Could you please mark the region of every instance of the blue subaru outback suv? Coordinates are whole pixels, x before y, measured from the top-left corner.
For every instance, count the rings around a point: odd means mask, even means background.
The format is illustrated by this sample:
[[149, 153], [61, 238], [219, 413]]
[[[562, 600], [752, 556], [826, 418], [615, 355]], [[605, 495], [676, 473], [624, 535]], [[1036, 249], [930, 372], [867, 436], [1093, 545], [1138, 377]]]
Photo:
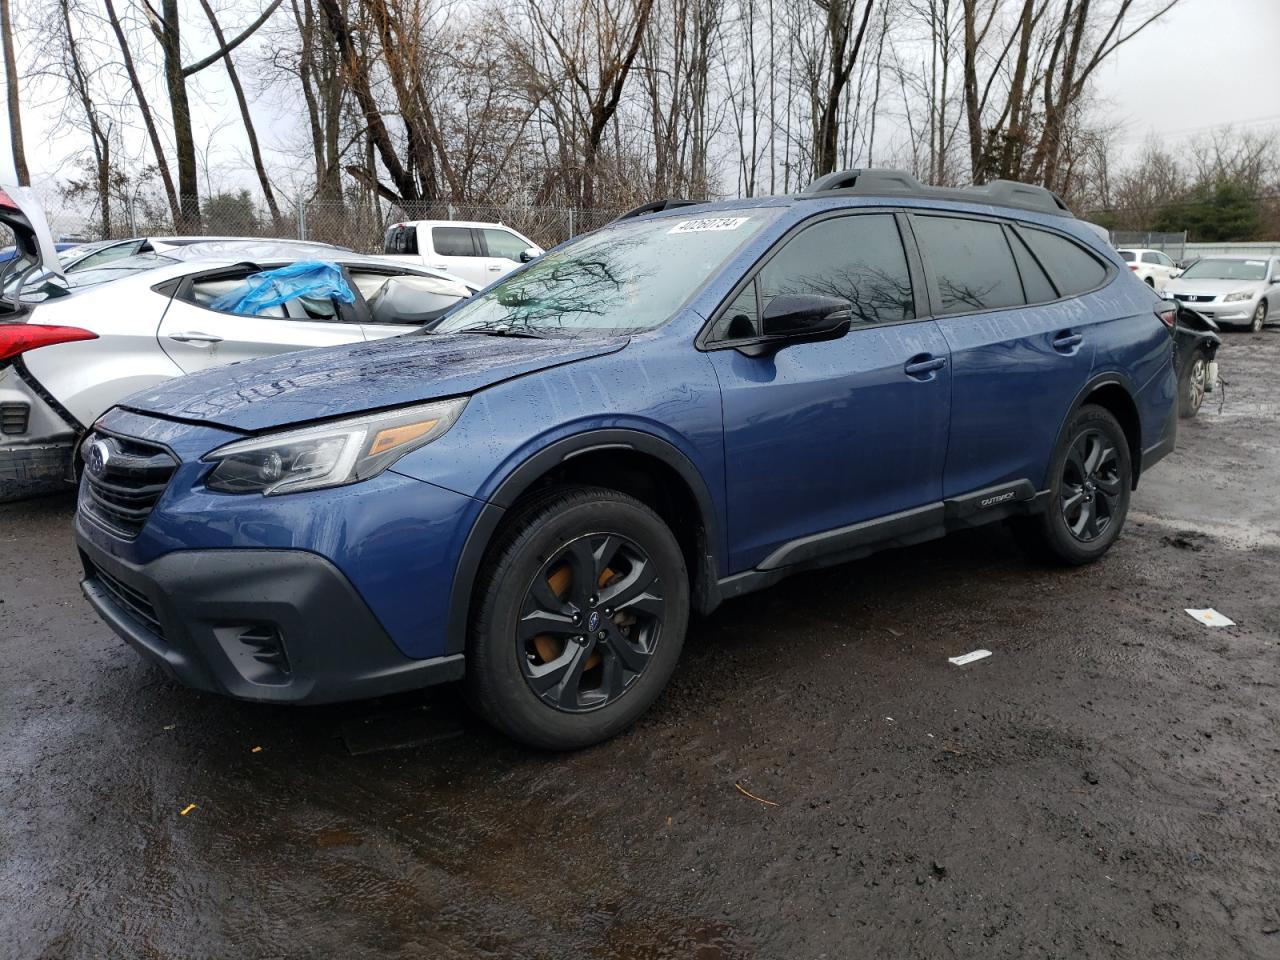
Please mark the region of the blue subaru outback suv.
[[253, 361], [169, 382], [111, 409], [86, 436], [76, 528], [87, 598], [117, 633], [188, 685], [251, 700], [313, 703], [372, 696], [464, 678], [477, 709], [510, 736], [545, 748], [575, 748], [612, 736], [646, 711], [674, 671], [690, 615], [799, 571], [1005, 518], [1040, 552], [1070, 565], [1096, 561], [1118, 537], [1139, 475], [1174, 447], [1176, 413], [1170, 313], [1097, 234], [1043, 189], [1005, 182], [964, 189], [930, 188], [894, 171], [847, 171], [822, 178], [801, 195], [703, 204], [655, 203], [548, 253], [463, 303], [427, 333]]

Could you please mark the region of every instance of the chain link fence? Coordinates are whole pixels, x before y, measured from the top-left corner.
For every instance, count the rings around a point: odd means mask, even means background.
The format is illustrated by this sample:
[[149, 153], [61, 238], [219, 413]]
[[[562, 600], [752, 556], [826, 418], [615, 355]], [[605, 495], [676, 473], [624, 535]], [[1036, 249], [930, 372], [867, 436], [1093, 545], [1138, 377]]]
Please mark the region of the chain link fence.
[[1187, 232], [1170, 233], [1131, 231], [1112, 231], [1111, 242], [1116, 248], [1127, 249], [1131, 248], [1160, 250], [1176, 262], [1184, 259], [1187, 243]]
[[306, 239], [327, 242], [366, 254], [382, 254], [387, 228], [395, 223], [423, 219], [502, 223], [548, 249], [577, 235], [595, 230], [616, 218], [624, 210], [612, 207], [580, 208], [509, 204], [456, 203], [444, 201], [416, 204], [410, 211], [377, 199], [328, 202], [298, 199], [279, 203], [274, 213], [244, 193], [218, 195], [204, 202], [199, 230], [175, 229], [166, 204], [139, 197], [116, 198], [112, 201], [109, 231], [105, 230], [97, 202], [82, 202], [53, 193], [41, 198], [55, 241], [84, 242], [112, 238], [187, 235]]

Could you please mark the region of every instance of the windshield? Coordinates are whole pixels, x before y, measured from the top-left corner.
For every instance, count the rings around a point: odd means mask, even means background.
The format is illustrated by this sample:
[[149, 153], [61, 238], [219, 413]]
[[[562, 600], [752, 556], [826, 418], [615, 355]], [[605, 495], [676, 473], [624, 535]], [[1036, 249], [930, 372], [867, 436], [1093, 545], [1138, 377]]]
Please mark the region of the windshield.
[[1122, 260], [1126, 262], [1134, 262], [1136, 259], [1136, 254], [1130, 250], [1119, 250], [1119, 254]]
[[536, 260], [525, 269], [467, 302], [434, 327], [436, 332], [491, 331], [557, 336], [626, 335], [653, 329], [670, 319], [681, 305], [750, 238], [777, 215], [778, 208], [753, 208], [742, 210], [716, 211], [714, 216], [641, 219], [598, 230]]
[[61, 264], [65, 267], [89, 253], [95, 252], [110, 246], [118, 241], [107, 240], [75, 245], [59, 252], [58, 257]]
[[1260, 281], [1265, 278], [1267, 262], [1261, 259], [1239, 259], [1211, 258], [1201, 260], [1190, 266], [1182, 275], [1183, 279], [1215, 279], [1249, 281]]

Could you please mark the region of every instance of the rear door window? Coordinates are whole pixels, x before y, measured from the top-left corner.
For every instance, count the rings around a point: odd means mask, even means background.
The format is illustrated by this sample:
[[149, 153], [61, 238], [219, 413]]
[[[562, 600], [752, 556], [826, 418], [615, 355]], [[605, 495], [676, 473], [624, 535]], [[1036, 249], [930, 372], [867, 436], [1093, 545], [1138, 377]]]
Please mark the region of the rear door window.
[[1025, 304], [1025, 300], [1017, 268], [1002, 226], [996, 222], [930, 215], [913, 217], [913, 228], [937, 287], [940, 314], [954, 314], [996, 309]]
[[452, 227], [433, 227], [432, 232], [432, 240], [435, 253], [441, 256], [471, 257], [481, 255], [474, 243], [473, 232], [470, 228]]
[[1063, 297], [1094, 290], [1103, 284], [1107, 276], [1107, 269], [1101, 261], [1076, 243], [1057, 234], [1035, 228], [1020, 226], [1017, 231], [1047, 270]]

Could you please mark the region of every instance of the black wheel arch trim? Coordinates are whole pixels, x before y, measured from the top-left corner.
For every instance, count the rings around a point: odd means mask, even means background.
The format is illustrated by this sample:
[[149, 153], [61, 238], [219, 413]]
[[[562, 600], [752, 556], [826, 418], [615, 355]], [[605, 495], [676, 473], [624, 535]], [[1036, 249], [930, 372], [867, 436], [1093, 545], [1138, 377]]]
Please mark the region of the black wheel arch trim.
[[[1129, 440], [1132, 473], [1131, 488], [1136, 488], [1139, 477], [1143, 469], [1155, 461], [1146, 462], [1142, 445], [1142, 415], [1135, 398], [1137, 392], [1128, 378], [1117, 371], [1105, 371], [1090, 378], [1074, 398], [1062, 420], [1054, 442], [1054, 451], [1062, 441], [1072, 420], [1093, 393], [1106, 386], [1116, 386], [1122, 389], [1130, 401], [1138, 422], [1138, 436]], [[1173, 417], [1176, 421], [1177, 410], [1175, 402], [1173, 409]], [[1046, 475], [1045, 481], [1046, 487], [1050, 481]], [[1163, 438], [1157, 446], [1164, 444]]]
[[696, 582], [690, 586], [695, 608], [704, 613], [710, 612], [721, 601], [716, 586], [721, 566], [721, 532], [719, 519], [705, 481], [690, 459], [672, 443], [655, 435], [628, 428], [599, 428], [561, 439], [532, 454], [504, 477], [487, 500], [465, 541], [456, 569], [451, 590], [445, 654], [453, 654], [465, 651], [474, 587], [482, 560], [500, 523], [520, 496], [557, 465], [588, 453], [604, 450], [634, 451], [657, 459], [677, 473], [692, 492], [705, 533], [701, 570], [696, 572]]

